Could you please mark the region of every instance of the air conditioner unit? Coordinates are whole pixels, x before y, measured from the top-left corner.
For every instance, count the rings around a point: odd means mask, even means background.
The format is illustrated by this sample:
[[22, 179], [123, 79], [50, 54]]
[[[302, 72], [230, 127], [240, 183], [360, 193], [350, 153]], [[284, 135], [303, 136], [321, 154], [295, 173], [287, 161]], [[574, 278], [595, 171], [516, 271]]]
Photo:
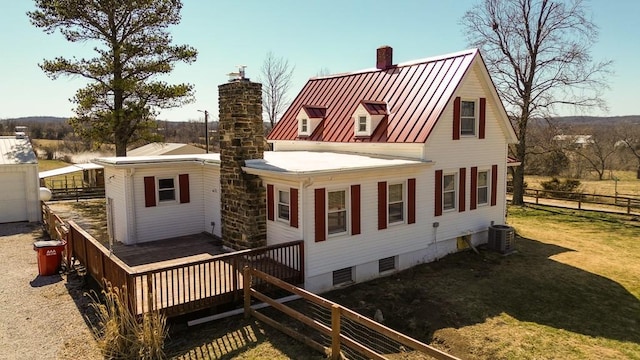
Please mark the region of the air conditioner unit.
[[504, 254], [509, 253], [515, 250], [515, 232], [513, 227], [505, 225], [491, 225], [489, 228], [489, 232], [488, 247], [499, 252]]

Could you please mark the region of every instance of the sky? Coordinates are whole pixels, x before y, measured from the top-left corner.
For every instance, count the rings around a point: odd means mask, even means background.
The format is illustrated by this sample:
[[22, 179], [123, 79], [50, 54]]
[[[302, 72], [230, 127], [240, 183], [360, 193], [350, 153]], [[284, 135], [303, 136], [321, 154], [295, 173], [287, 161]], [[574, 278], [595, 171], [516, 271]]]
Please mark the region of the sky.
[[[392, 1], [338, 0], [242, 0], [183, 0], [182, 22], [170, 29], [175, 44], [189, 44], [199, 51], [197, 62], [190, 65], [179, 63], [171, 74], [163, 79], [171, 83], [192, 83], [195, 88], [195, 102], [175, 109], [163, 110], [157, 116], [158, 120], [181, 121], [203, 121], [202, 109], [209, 111], [212, 120], [216, 120], [218, 112], [217, 86], [228, 81], [228, 73], [237, 71], [237, 65], [246, 65], [246, 76], [257, 82], [264, 58], [269, 51], [295, 65], [290, 97], [294, 97], [309, 79], [325, 69], [334, 74], [375, 67], [376, 49], [384, 44], [393, 47], [394, 63], [403, 62], [460, 51], [469, 48], [460, 20], [464, 13], [480, 0], [396, 0]], [[85, 79], [62, 77], [52, 81], [38, 66], [43, 60], [58, 57], [92, 58], [94, 43], [68, 43], [60, 33], [48, 34], [30, 24], [26, 12], [34, 9], [33, 1], [24, 0], [14, 1], [3, 0], [0, 23], [0, 119], [29, 116], [73, 116], [73, 104], [69, 101], [78, 89], [86, 84]], [[613, 60], [614, 73], [610, 80], [610, 88], [604, 95], [610, 109], [606, 112], [595, 110], [585, 115], [623, 116], [640, 114], [637, 82], [640, 78], [640, 27], [635, 25], [640, 11], [640, 0], [593, 0], [585, 2], [600, 32], [599, 40], [591, 50], [594, 60]], [[575, 115], [566, 111], [557, 115]]]

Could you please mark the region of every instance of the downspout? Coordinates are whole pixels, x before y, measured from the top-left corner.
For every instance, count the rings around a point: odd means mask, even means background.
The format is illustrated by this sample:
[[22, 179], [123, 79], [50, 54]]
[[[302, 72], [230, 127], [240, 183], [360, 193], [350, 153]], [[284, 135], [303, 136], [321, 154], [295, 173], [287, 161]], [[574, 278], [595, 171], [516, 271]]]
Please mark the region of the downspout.
[[132, 213], [130, 219], [131, 230], [127, 232], [133, 237], [131, 244], [137, 243], [137, 226], [136, 221], [137, 215], [135, 191], [135, 185], [133, 180], [135, 172], [135, 168], [131, 168], [127, 170], [127, 176], [129, 180], [128, 183], [131, 189], [131, 209]]

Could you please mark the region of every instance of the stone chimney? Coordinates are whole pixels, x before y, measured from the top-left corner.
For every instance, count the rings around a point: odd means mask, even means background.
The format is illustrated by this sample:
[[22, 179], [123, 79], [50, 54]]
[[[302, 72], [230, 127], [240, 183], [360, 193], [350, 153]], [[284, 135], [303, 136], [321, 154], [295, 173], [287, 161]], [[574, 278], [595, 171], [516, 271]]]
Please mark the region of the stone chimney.
[[382, 46], [377, 49], [377, 60], [376, 65], [377, 69], [383, 70], [392, 67], [393, 63], [393, 49], [389, 46]]
[[262, 97], [261, 84], [251, 82], [243, 76], [218, 87], [219, 91], [219, 116], [221, 203], [222, 236], [223, 244], [236, 250], [260, 247], [266, 245], [266, 206], [265, 191], [258, 176], [247, 174], [243, 172], [241, 167], [245, 165], [245, 160], [263, 158], [264, 136], [262, 117]]

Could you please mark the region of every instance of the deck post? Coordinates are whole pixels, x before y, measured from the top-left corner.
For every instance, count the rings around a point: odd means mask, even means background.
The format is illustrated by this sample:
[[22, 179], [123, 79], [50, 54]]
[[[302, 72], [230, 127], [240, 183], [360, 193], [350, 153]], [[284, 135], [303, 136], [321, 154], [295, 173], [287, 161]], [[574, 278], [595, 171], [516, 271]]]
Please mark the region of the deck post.
[[331, 348], [331, 359], [336, 360], [340, 359], [340, 331], [341, 333], [340, 326], [341, 328], [340, 321], [341, 313], [340, 306], [334, 303], [331, 307], [331, 325], [332, 331], [331, 335], [332, 339]]
[[243, 272], [243, 281], [244, 303], [244, 318], [246, 319], [250, 317], [251, 311], [250, 305], [251, 303], [251, 271], [250, 267], [245, 265]]

